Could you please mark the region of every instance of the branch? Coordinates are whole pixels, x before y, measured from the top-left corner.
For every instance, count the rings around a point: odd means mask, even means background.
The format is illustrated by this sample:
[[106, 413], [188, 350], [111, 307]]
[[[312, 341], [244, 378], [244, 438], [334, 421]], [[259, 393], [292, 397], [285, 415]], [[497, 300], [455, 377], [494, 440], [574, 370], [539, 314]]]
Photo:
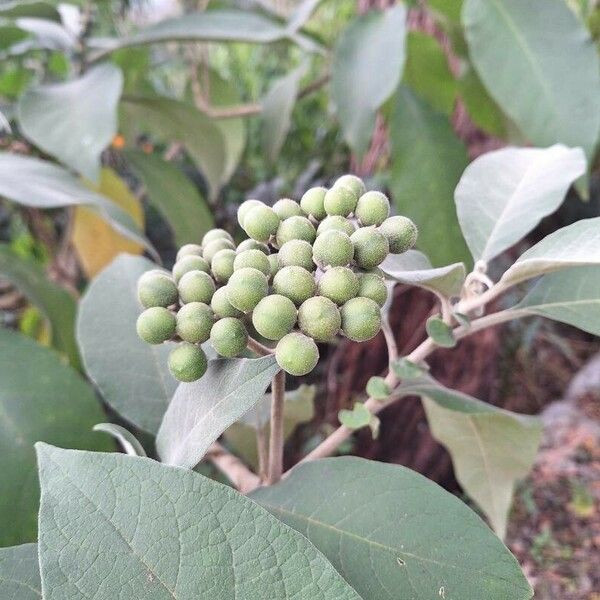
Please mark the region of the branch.
[[263, 356], [274, 354], [274, 350], [262, 344], [249, 336], [247, 344], [248, 348], [257, 354]]
[[281, 370], [273, 377], [272, 388], [272, 396], [270, 430], [269, 453], [268, 484], [272, 485], [280, 480], [283, 470], [284, 428], [285, 375], [285, 371]]
[[215, 442], [211, 446], [206, 454], [206, 458], [229, 479], [240, 492], [245, 494], [250, 492], [257, 488], [260, 484], [260, 478], [254, 473], [237, 457], [230, 453], [219, 443]]

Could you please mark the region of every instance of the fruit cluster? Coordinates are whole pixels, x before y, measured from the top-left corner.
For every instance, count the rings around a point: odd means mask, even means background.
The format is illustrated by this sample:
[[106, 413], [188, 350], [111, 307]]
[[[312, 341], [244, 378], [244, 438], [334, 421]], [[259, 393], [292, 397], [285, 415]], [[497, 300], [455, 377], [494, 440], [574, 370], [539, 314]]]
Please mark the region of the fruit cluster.
[[210, 230], [199, 244], [187, 244], [180, 249], [171, 274], [161, 270], [153, 270], [143, 274], [138, 283], [138, 297], [145, 310], [137, 320], [137, 333], [146, 343], [157, 344], [174, 339], [181, 342], [170, 354], [169, 367], [175, 378], [187, 382], [200, 378], [207, 369], [207, 359], [200, 345], [209, 340], [217, 353], [226, 357], [238, 356], [247, 348], [249, 323], [261, 337], [277, 342], [275, 354], [278, 363], [289, 375], [302, 376], [313, 370], [319, 360], [318, 342], [331, 342], [340, 332], [350, 339], [359, 342], [373, 338], [381, 328], [381, 308], [387, 299], [387, 287], [377, 268], [389, 253], [404, 253], [416, 243], [417, 229], [411, 220], [403, 216], [389, 216], [390, 206], [386, 195], [376, 191], [366, 191], [363, 183], [357, 176], [345, 175], [338, 179], [332, 188], [314, 187], [305, 193], [299, 202], [281, 198], [272, 208], [257, 200], [246, 200], [238, 209], [238, 222], [249, 237], [236, 247], [230, 234], [222, 229]]

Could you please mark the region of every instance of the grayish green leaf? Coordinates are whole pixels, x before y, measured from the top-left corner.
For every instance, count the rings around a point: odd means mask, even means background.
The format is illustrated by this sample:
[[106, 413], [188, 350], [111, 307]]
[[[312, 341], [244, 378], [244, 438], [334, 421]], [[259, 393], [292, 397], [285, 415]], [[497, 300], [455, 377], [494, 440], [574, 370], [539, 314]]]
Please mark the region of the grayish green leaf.
[[153, 154], [147, 154], [138, 150], [128, 150], [124, 153], [135, 173], [145, 185], [149, 201], [164, 217], [172, 228], [176, 244], [181, 246], [187, 243], [197, 243], [208, 230], [214, 227], [214, 219], [210, 208], [193, 183], [181, 170], [174, 165]]
[[563, 271], [549, 274], [542, 277], [520, 303], [514, 307], [516, 311], [542, 316], [571, 325], [600, 337], [600, 266], [586, 266], [567, 269]]
[[34, 49], [39, 48], [49, 50], [55, 50], [69, 52], [75, 49], [77, 42], [76, 37], [60, 24], [50, 20], [30, 17], [22, 17], [15, 20], [19, 28], [33, 35], [34, 39], [30, 46], [24, 46], [25, 49]]
[[487, 516], [496, 532], [502, 539], [505, 535], [507, 521], [516, 483], [528, 474], [533, 464], [541, 437], [542, 426], [538, 418], [514, 413], [494, 407], [460, 392], [445, 388], [430, 379], [422, 382], [411, 382], [401, 386], [400, 392], [406, 395], [421, 395], [432, 433], [436, 440], [446, 447], [451, 455], [457, 479], [465, 491], [479, 506]]
[[394, 201], [399, 212], [413, 219], [419, 228], [418, 247], [428, 255], [435, 266], [445, 265], [452, 262], [465, 262], [470, 255], [460, 231], [453, 200], [453, 192], [468, 161], [465, 146], [456, 136], [446, 115], [437, 112], [405, 86], [400, 86], [395, 97], [390, 127], [390, 137], [392, 148], [392, 158], [390, 187]]
[[524, 253], [502, 276], [501, 283], [509, 285], [513, 285], [527, 279], [541, 275], [545, 273], [561, 270], [569, 267], [600, 264], [600, 217], [590, 219], [583, 219], [552, 233]]
[[310, 542], [252, 501], [228, 487], [188, 470], [166, 466], [145, 458], [64, 450], [39, 443], [37, 447], [42, 489], [40, 520], [40, 563], [45, 600], [80, 600], [84, 598], [121, 598], [129, 600], [263, 599], [294, 600], [360, 600], [358, 596]]
[[559, 207], [572, 183], [585, 173], [586, 161], [582, 149], [571, 149], [558, 144], [546, 149], [522, 148], [506, 148], [485, 154], [474, 161], [466, 169], [455, 191], [455, 198], [459, 222], [468, 245], [475, 260], [489, 261], [517, 242], [538, 225], [542, 218], [552, 213]]
[[141, 429], [151, 433], [156, 433], [168, 404], [178, 384], [168, 371], [167, 360], [173, 344], [169, 343], [153, 346], [142, 341], [136, 334], [136, 319], [143, 310], [137, 299], [136, 284], [141, 274], [157, 266], [143, 257], [120, 255], [92, 281], [81, 301], [77, 324], [77, 337], [86, 371], [98, 388], [104, 399], [122, 416]]
[[307, 536], [328, 558], [364, 600], [438, 600], [445, 595], [446, 599], [525, 600], [531, 598], [533, 593], [513, 556], [473, 511], [456, 497], [422, 476], [401, 466], [381, 463], [353, 457], [321, 459], [297, 466], [282, 483], [253, 492], [252, 497], [279, 518]]
[[0, 549], [0, 597], [4, 600], [42, 600], [42, 594], [38, 560], [37, 545], [32, 543]]
[[395, 376], [402, 380], [419, 378], [427, 373], [428, 369], [426, 365], [414, 363], [405, 357], [403, 357], [391, 363], [391, 368]]
[[143, 98], [126, 96], [121, 100], [126, 116], [138, 130], [149, 132], [165, 140], [178, 140], [184, 145], [190, 156], [207, 180], [212, 198], [216, 196], [222, 184], [227, 163], [225, 143], [222, 132], [212, 119], [189, 105], [164, 97]]
[[123, 427], [112, 423], [99, 423], [93, 427], [93, 431], [99, 431], [107, 433], [116, 439], [120, 444], [123, 449], [128, 455], [133, 456], [146, 457], [146, 453], [142, 445], [132, 433]]
[[426, 323], [426, 329], [427, 333], [438, 346], [449, 348], [456, 346], [457, 342], [453, 334], [451, 327], [447, 324], [438, 316], [431, 316]]
[[287, 26], [290, 31], [297, 31], [305, 25], [308, 22], [323, 0], [302, 0], [294, 9], [288, 21], [288, 25]]
[[366, 387], [366, 391], [369, 396], [379, 400], [384, 400], [388, 398], [391, 392], [390, 386], [388, 385], [383, 377], [374, 376], [369, 379]]
[[222, 359], [210, 361], [206, 374], [196, 382], [179, 385], [167, 410], [157, 435], [156, 446], [162, 461], [168, 464], [192, 468], [198, 464], [211, 444], [230, 426], [260, 400], [273, 377], [280, 369], [273, 354], [259, 359]]
[[286, 75], [276, 80], [262, 101], [262, 111], [261, 116], [263, 124], [262, 131], [262, 144], [267, 160], [271, 163], [275, 162], [284, 143], [290, 127], [292, 111], [294, 107], [300, 81], [306, 69], [303, 64]]
[[13, 1], [3, 2], [0, 6], [0, 17], [9, 18], [29, 17], [52, 20], [58, 23], [62, 20], [57, 9], [47, 2], [32, 0], [15, 0]]
[[405, 58], [406, 9], [402, 3], [384, 11], [371, 11], [354, 19], [342, 33], [337, 42], [333, 57], [331, 94], [345, 138], [355, 153], [362, 155], [366, 151], [374, 129], [376, 114], [379, 109], [394, 92], [402, 76]]
[[29, 89], [20, 99], [18, 105], [18, 118], [22, 132], [30, 141], [65, 164], [94, 182], [98, 181], [100, 169], [100, 154], [107, 147], [117, 131], [117, 104], [122, 91], [123, 77], [121, 71], [115, 65], [103, 64], [93, 68], [80, 78], [64, 83], [44, 85]]
[[414, 250], [410, 250], [402, 254], [396, 255], [389, 255], [379, 267], [385, 275], [401, 283], [418, 286], [443, 295], [447, 297], [459, 296], [467, 273], [463, 263], [457, 263], [443, 267], [433, 268], [427, 257], [421, 252]]
[[31, 303], [37, 306], [47, 319], [50, 325], [52, 343], [55, 348], [67, 355], [72, 366], [78, 368], [80, 364], [79, 354], [75, 338], [75, 322], [76, 304], [74, 298], [65, 290], [50, 280], [41, 266], [33, 261], [23, 259], [11, 251], [7, 244], [0, 244], [0, 277], [7, 279], [21, 291]]
[[587, 158], [591, 158], [598, 139], [600, 127], [600, 64], [595, 46], [586, 28], [563, 0], [465, 0], [462, 18], [472, 61], [490, 94], [508, 115], [534, 144], [545, 147], [560, 141], [568, 146], [584, 148]]
[[48, 209], [84, 205], [97, 210], [114, 228], [125, 236], [145, 246], [152, 254], [157, 255], [150, 243], [144, 236], [130, 216], [112, 201], [84, 186], [66, 170], [52, 163], [35, 158], [8, 153], [0, 153], [0, 195], [14, 202], [33, 208]]
[[54, 350], [43, 347], [29, 338], [0, 327], [0, 447], [0, 546], [36, 540], [39, 487], [37, 478], [33, 444], [40, 440], [76, 448], [111, 450], [110, 441], [90, 432], [92, 426], [105, 418], [93, 390], [74, 369], [65, 364]]

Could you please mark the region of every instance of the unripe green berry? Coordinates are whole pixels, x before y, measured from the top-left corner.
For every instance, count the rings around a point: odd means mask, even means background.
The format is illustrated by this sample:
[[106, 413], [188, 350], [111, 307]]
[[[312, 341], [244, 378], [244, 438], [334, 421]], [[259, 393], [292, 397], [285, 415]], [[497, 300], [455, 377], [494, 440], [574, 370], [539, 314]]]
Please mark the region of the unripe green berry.
[[357, 195], [349, 188], [341, 185], [332, 187], [325, 195], [324, 204], [325, 211], [329, 215], [340, 215], [346, 217], [352, 213], [356, 206], [358, 198]]
[[269, 277], [270, 274], [270, 265], [268, 257], [262, 251], [255, 249], [250, 249], [237, 254], [233, 263], [234, 271], [249, 267], [259, 270]]
[[234, 261], [236, 257], [236, 253], [233, 249], [226, 248], [217, 252], [212, 259], [211, 264], [211, 272], [216, 281], [222, 283], [226, 283], [229, 279], [234, 270]]
[[355, 223], [345, 217], [338, 215], [333, 215], [325, 218], [319, 225], [317, 231], [317, 237], [326, 231], [331, 230], [335, 230], [344, 232], [350, 237], [356, 229]]
[[216, 290], [211, 300], [211, 307], [217, 318], [232, 317], [241, 317], [245, 314], [234, 307], [233, 307], [227, 298], [227, 287], [225, 286]]
[[307, 374], [313, 370], [317, 364], [319, 359], [319, 351], [314, 341], [305, 335], [297, 332], [292, 332], [283, 337], [278, 343], [276, 347], [275, 354], [277, 362], [282, 369], [289, 374], [295, 376], [302, 376]]
[[263, 205], [263, 203], [258, 200], [254, 199], [250, 199], [243, 202], [238, 208], [237, 213], [237, 217], [240, 227], [244, 228], [244, 221], [245, 217], [250, 210], [255, 207]]
[[202, 271], [208, 273], [210, 272], [210, 267], [208, 262], [202, 257], [194, 255], [188, 255], [176, 262], [172, 271], [174, 280], [178, 283], [184, 274], [191, 271]]
[[178, 294], [176, 285], [167, 272], [155, 269], [144, 273], [138, 280], [137, 289], [138, 298], [141, 304], [146, 308], [158, 306], [165, 307], [172, 305], [178, 301]]
[[257, 332], [266, 339], [273, 340], [278, 340], [291, 331], [296, 323], [297, 314], [297, 310], [293, 302], [285, 296], [275, 294], [266, 297], [261, 300], [255, 308], [252, 314], [252, 322]]
[[190, 343], [184, 342], [172, 350], [169, 356], [168, 363], [171, 374], [178, 380], [184, 382], [193, 382], [200, 378], [205, 374], [208, 364], [207, 358], [204, 352], [200, 347]]
[[137, 334], [141, 339], [150, 344], [160, 344], [172, 338], [175, 332], [176, 322], [175, 316], [168, 310], [163, 307], [152, 307], [147, 309], [139, 315], [136, 324]]
[[214, 322], [214, 315], [212, 310], [207, 304], [199, 302], [192, 302], [181, 307], [176, 316], [176, 332], [182, 340], [192, 343], [202, 343], [208, 340], [212, 326]]
[[390, 252], [394, 254], [401, 254], [412, 248], [416, 243], [418, 235], [418, 229], [412, 220], [404, 216], [392, 216], [385, 220], [378, 229], [388, 240]]
[[276, 238], [277, 247], [281, 248], [288, 241], [296, 239], [304, 240], [312, 244], [316, 237], [316, 231], [312, 223], [305, 217], [297, 216], [293, 216], [281, 222], [277, 231]]
[[303, 333], [317, 341], [324, 342], [328, 342], [335, 338], [341, 326], [341, 316], [338, 307], [330, 299], [323, 296], [316, 296], [306, 300], [300, 307], [298, 313], [298, 319], [299, 327]]
[[316, 290], [316, 284], [313, 275], [304, 268], [296, 266], [288, 266], [279, 270], [274, 277], [273, 282], [273, 288], [276, 294], [284, 295], [291, 300], [298, 306], [313, 295]]
[[349, 188], [354, 194], [358, 198], [365, 193], [366, 189], [364, 182], [360, 178], [356, 176], [351, 174], [347, 174], [340, 177], [335, 181], [334, 186], [343, 186]]
[[192, 302], [201, 302], [209, 304], [215, 291], [216, 286], [211, 276], [202, 271], [191, 271], [184, 274], [178, 285], [178, 289], [181, 303], [186, 304]]
[[304, 268], [309, 271], [313, 271], [315, 267], [313, 260], [313, 248], [310, 243], [304, 240], [290, 240], [281, 246], [278, 253], [278, 263], [280, 267], [293, 266], [299, 266]]
[[388, 296], [388, 290], [384, 280], [382, 277], [374, 273], [364, 273], [359, 276], [359, 285], [358, 296], [361, 297], [369, 298], [376, 302], [380, 307], [384, 305]]
[[272, 254], [268, 256], [270, 267], [269, 281], [272, 281], [273, 278], [278, 271], [280, 267], [279, 268], [278, 258], [278, 254]]
[[270, 253], [269, 247], [265, 244], [252, 239], [253, 238], [249, 238], [242, 241], [238, 246], [236, 252], [239, 253], [252, 249], [259, 250], [268, 256]]
[[327, 189], [323, 187], [313, 187], [305, 192], [300, 201], [300, 206], [305, 214], [313, 216], [315, 219], [320, 220], [327, 216], [324, 206], [324, 200]]
[[381, 315], [380, 308], [377, 303], [369, 298], [357, 297], [350, 300], [343, 305], [341, 309], [342, 325], [342, 331], [349, 339], [359, 342], [367, 341], [377, 335], [381, 327]]
[[233, 243], [233, 239], [230, 233], [223, 229], [216, 228], [210, 230], [203, 236], [202, 241], [202, 246], [204, 247], [210, 243], [216, 240], [221, 239], [225, 239]]
[[359, 284], [358, 276], [349, 267], [334, 267], [324, 272], [318, 283], [318, 290], [320, 295], [328, 298], [340, 306], [358, 294]]
[[303, 212], [299, 204], [295, 201], [291, 199], [285, 198], [277, 201], [273, 206], [274, 211], [282, 221], [293, 216], [302, 216]]
[[204, 246], [203, 256], [209, 265], [212, 263], [212, 260], [217, 253], [218, 252], [224, 249], [228, 249], [235, 250], [235, 246], [233, 242], [227, 239], [223, 238], [218, 238], [218, 239], [211, 241]]
[[217, 353], [222, 356], [230, 358], [237, 356], [243, 352], [247, 346], [248, 336], [246, 329], [240, 319], [230, 317], [226, 317], [216, 322], [211, 329], [210, 338], [210, 342]]
[[313, 252], [315, 261], [321, 266], [343, 266], [347, 265], [352, 261], [354, 253], [354, 248], [350, 238], [346, 233], [335, 230], [329, 230], [318, 236], [313, 245]]
[[380, 225], [388, 218], [390, 210], [390, 206], [388, 198], [382, 193], [377, 191], [368, 191], [359, 198], [355, 211], [355, 216], [363, 226]]
[[244, 217], [244, 229], [249, 236], [259, 242], [268, 242], [271, 236], [276, 234], [280, 222], [279, 218], [272, 208], [265, 205], [252, 207]]
[[373, 227], [365, 227], [357, 230], [350, 238], [354, 246], [354, 259], [357, 266], [363, 269], [368, 270], [373, 268], [380, 264], [386, 258], [389, 253], [389, 245], [386, 237]]
[[202, 256], [203, 249], [201, 245], [195, 244], [189, 243], [191, 244], [186, 244], [181, 247], [178, 251], [176, 257], [176, 261], [180, 260], [185, 256]]
[[268, 280], [264, 273], [254, 268], [247, 267], [236, 271], [235, 270], [226, 287], [227, 291], [227, 298], [232, 306], [243, 312], [248, 312], [253, 310], [260, 300], [266, 296], [268, 292]]

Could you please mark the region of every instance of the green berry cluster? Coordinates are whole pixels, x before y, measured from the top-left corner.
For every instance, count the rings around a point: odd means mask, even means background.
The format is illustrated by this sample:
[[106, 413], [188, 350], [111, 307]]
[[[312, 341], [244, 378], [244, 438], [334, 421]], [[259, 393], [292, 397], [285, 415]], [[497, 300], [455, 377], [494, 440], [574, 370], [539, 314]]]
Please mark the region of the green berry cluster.
[[249, 323], [261, 337], [277, 342], [275, 354], [278, 363], [289, 375], [302, 376], [313, 370], [319, 359], [318, 342], [330, 342], [340, 333], [352, 340], [360, 342], [373, 338], [381, 328], [381, 309], [387, 298], [387, 287], [377, 268], [390, 253], [403, 253], [415, 245], [418, 230], [411, 220], [402, 216], [390, 216], [389, 198], [378, 191], [366, 191], [363, 181], [354, 175], [344, 175], [329, 189], [317, 187], [308, 190], [298, 202], [287, 198], [277, 201], [272, 208], [257, 200], [246, 200], [238, 209], [238, 222], [249, 238], [236, 246], [230, 234], [222, 229], [210, 230], [199, 244], [187, 244], [180, 249], [172, 273], [156, 269], [145, 273], [138, 281], [138, 298], [146, 310], [138, 317], [137, 330], [140, 337], [152, 345], [175, 339], [180, 342], [169, 356], [169, 369], [178, 380], [189, 382], [202, 377], [207, 367], [207, 359], [200, 345], [209, 340], [217, 353], [226, 357], [238, 356], [247, 348]]

